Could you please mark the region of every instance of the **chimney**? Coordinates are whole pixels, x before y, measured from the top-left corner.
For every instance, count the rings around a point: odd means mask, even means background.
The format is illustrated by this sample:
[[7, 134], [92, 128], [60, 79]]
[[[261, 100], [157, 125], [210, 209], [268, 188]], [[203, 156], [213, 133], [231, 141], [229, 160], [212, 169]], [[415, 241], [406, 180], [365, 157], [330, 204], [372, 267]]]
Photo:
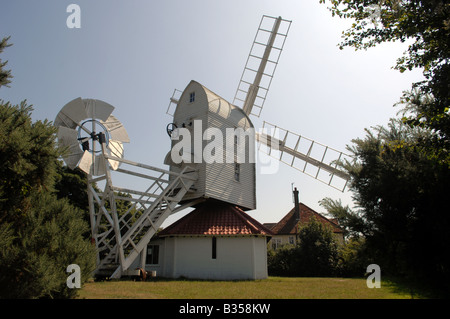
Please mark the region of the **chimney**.
[[300, 220], [300, 215], [299, 198], [299, 192], [295, 186], [293, 193], [294, 197], [294, 203], [295, 205], [294, 210], [294, 214], [295, 220]]

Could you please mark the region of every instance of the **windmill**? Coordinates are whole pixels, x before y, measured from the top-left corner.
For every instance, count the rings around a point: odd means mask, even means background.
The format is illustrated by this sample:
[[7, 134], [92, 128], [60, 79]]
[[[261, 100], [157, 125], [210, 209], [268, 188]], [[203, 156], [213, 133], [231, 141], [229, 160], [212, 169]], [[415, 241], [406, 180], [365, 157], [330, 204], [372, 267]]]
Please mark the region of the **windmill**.
[[[226, 154], [227, 148], [232, 139], [225, 133], [227, 129], [241, 129], [247, 132], [254, 128], [251, 117], [260, 117], [265, 101], [289, 31], [291, 21], [263, 15], [257, 31], [232, 103], [229, 102], [197, 82], [191, 81], [183, 91], [174, 90], [166, 113], [173, 116], [173, 122], [168, 125], [168, 132], [172, 137], [172, 151], [167, 154], [165, 162], [173, 172], [179, 172], [186, 165], [193, 165], [199, 170], [199, 180], [194, 183], [195, 191], [188, 194], [185, 199], [204, 198], [212, 198], [239, 206], [248, 210], [256, 208], [255, 189], [255, 165], [250, 161], [239, 162], [235, 161], [209, 162], [205, 160], [196, 161], [203, 153], [195, 151], [205, 149], [208, 145], [207, 141], [201, 140], [210, 128], [219, 129], [224, 137], [222, 154]], [[344, 191], [350, 176], [338, 168], [338, 162], [351, 158], [347, 154], [265, 121], [260, 131], [253, 130], [253, 137], [258, 143], [258, 149], [286, 164], [334, 188]], [[173, 163], [169, 158], [174, 155], [173, 150], [178, 145], [181, 128], [188, 131], [193, 138], [190, 144], [184, 150], [185, 157], [181, 163]], [[251, 151], [240, 148], [245, 153], [243, 157], [248, 158]], [[240, 138], [239, 134], [234, 134], [235, 140]], [[199, 148], [195, 149], [195, 142]]]
[[[87, 179], [92, 239], [98, 250], [96, 275], [118, 278], [134, 269], [139, 261], [143, 264], [145, 259], [145, 248], [166, 218], [172, 214], [212, 199], [249, 210], [256, 209], [256, 175], [253, 148], [257, 140], [260, 149], [279, 160], [336, 188], [333, 183], [340, 179], [344, 183], [338, 188], [344, 190], [349, 179], [348, 175], [337, 168], [337, 161], [344, 160], [345, 154], [264, 121], [262, 132], [255, 131], [251, 116], [259, 117], [263, 106], [292, 21], [263, 15], [259, 26], [232, 104], [196, 81], [191, 81], [183, 91], [175, 90], [171, 98], [167, 112], [173, 116], [173, 120], [167, 127], [167, 132], [171, 137], [171, 148], [163, 162], [169, 166], [169, 170], [159, 168], [125, 159], [123, 144], [130, 142], [125, 128], [112, 114], [114, 107], [100, 100], [78, 98], [66, 104], [57, 115], [54, 123], [58, 128], [58, 143], [67, 150], [64, 159], [69, 168], [78, 167], [87, 174]], [[125, 175], [131, 186], [118, 186], [119, 174]], [[135, 179], [147, 181], [150, 187], [144, 190], [133, 189], [141, 183]], [[126, 211], [118, 211], [117, 206], [118, 201], [127, 202]]]

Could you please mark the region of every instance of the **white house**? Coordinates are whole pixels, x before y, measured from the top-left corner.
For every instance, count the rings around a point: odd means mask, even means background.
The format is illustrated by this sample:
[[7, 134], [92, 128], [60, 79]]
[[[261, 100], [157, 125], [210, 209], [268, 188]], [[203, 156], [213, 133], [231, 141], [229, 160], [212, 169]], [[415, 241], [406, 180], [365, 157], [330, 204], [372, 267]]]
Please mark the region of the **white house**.
[[267, 278], [267, 243], [271, 234], [269, 230], [238, 207], [234, 205], [214, 200], [208, 200], [200, 205], [193, 211], [160, 232], [157, 237], [150, 242], [147, 248], [145, 267], [146, 271], [156, 271], [157, 276], [169, 278], [188, 278], [218, 280], [254, 280]]

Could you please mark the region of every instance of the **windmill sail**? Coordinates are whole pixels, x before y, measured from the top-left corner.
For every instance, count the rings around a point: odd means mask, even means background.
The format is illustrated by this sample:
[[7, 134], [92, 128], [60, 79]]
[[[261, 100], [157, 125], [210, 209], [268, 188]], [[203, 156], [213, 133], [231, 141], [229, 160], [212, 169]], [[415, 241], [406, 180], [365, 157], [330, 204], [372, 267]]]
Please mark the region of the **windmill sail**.
[[[350, 161], [351, 156], [310, 139], [268, 123], [264, 121], [262, 133], [256, 134], [256, 138], [259, 144], [259, 149], [271, 156], [292, 167], [318, 180], [323, 182], [336, 189], [344, 191], [350, 178], [348, 174], [338, 168], [339, 162]], [[267, 147], [261, 147], [262, 144]]]
[[233, 101], [233, 104], [243, 109], [247, 115], [252, 114], [259, 117], [262, 109], [277, 65], [292, 21], [284, 20], [280, 17], [277, 18], [264, 15], [261, 20], [243, 72]]
[[[67, 150], [63, 157], [68, 167], [72, 169], [78, 167], [85, 172], [96, 176], [105, 174], [106, 168], [99, 149], [96, 149], [97, 133], [102, 130], [106, 133], [108, 141], [107, 146], [108, 152], [111, 156], [122, 158], [124, 153], [122, 143], [128, 143], [129, 139], [128, 135], [123, 125], [115, 116], [111, 115], [114, 109], [112, 105], [97, 99], [88, 99], [76, 98], [65, 105], [57, 115], [54, 124], [58, 129], [57, 137], [59, 145]], [[118, 168], [119, 162], [110, 159], [109, 163], [114, 171]]]

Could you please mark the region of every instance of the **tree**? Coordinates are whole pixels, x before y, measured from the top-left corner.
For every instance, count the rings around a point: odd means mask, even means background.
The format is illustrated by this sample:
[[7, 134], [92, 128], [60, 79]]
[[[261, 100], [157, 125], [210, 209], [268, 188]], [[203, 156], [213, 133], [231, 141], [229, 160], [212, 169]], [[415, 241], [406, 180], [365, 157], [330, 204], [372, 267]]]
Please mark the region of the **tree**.
[[339, 276], [348, 277], [361, 277], [366, 273], [368, 265], [376, 263], [373, 258], [376, 256], [371, 255], [367, 248], [366, 242], [364, 237], [350, 237], [342, 247], [340, 247], [339, 252], [337, 269], [338, 269]]
[[25, 100], [19, 105], [14, 106], [7, 102], [0, 101], [0, 163], [0, 175], [2, 179], [0, 185], [0, 221], [14, 222], [20, 218], [30, 204], [26, 200], [32, 192], [44, 190], [52, 191], [56, 176], [56, 160], [59, 155], [54, 142], [55, 129], [47, 120], [32, 122], [31, 117], [32, 107], [27, 105]]
[[[89, 205], [87, 191], [87, 179], [86, 174], [82, 171], [78, 169], [73, 170], [64, 165], [62, 162], [58, 161], [57, 169], [58, 175], [56, 180], [55, 185], [56, 194], [58, 198], [67, 198], [73, 206], [77, 207], [83, 211], [87, 213], [86, 221], [89, 221]], [[97, 188], [95, 184], [93, 188]]]
[[268, 271], [269, 275], [274, 276], [295, 276], [294, 265], [294, 255], [296, 251], [294, 248], [289, 245], [285, 245], [281, 247], [280, 246], [277, 250], [267, 249], [268, 257]]
[[[345, 47], [353, 47], [357, 50], [373, 47], [381, 43], [397, 41], [404, 42], [408, 39], [412, 41], [404, 55], [398, 58], [394, 68], [401, 72], [418, 68], [422, 69], [425, 77], [424, 81], [413, 84], [413, 91], [405, 92], [401, 99], [401, 103], [408, 103], [411, 99], [414, 91], [419, 91], [422, 96], [427, 95], [431, 97], [426, 103], [422, 103], [417, 111], [403, 118], [404, 122], [413, 127], [426, 127], [435, 133], [432, 139], [423, 144], [419, 143], [421, 150], [429, 156], [438, 158], [450, 165], [450, 154], [449, 149], [450, 128], [449, 95], [450, 69], [449, 59], [450, 51], [450, 4], [445, 0], [330, 0], [331, 5], [329, 9], [333, 16], [352, 19], [354, 22], [350, 28], [343, 32], [343, 42], [339, 45], [341, 49]], [[326, 0], [320, 0], [322, 4]]]
[[[353, 192], [359, 215], [364, 222], [365, 248], [382, 268], [384, 272], [408, 277], [438, 288], [450, 289], [450, 259], [447, 252], [450, 244], [450, 236], [448, 232], [450, 225], [450, 218], [445, 208], [447, 204], [447, 194], [450, 187], [450, 171], [447, 164], [427, 156], [418, 150], [416, 146], [418, 139], [428, 139], [433, 133], [429, 130], [418, 127], [411, 127], [399, 120], [391, 120], [387, 128], [380, 126], [366, 131], [366, 138], [353, 140], [353, 146], [347, 148], [357, 160], [341, 165], [351, 176], [350, 190]], [[347, 208], [347, 216], [351, 216], [355, 213]], [[353, 227], [351, 223], [347, 223], [348, 227]], [[357, 226], [353, 231], [360, 231]]]
[[314, 217], [304, 226], [300, 228], [299, 235], [299, 243], [295, 256], [295, 265], [296, 273], [301, 276], [332, 276], [336, 274], [336, 268], [338, 260], [338, 245], [334, 237], [331, 229], [318, 221]]
[[96, 265], [95, 259], [96, 253], [94, 247], [83, 236], [88, 226], [82, 217], [82, 211], [70, 205], [67, 199], [57, 200], [55, 195], [45, 192], [34, 192], [29, 199], [31, 206], [22, 217], [19, 231], [16, 224], [8, 224], [9, 235], [7, 241], [0, 243], [0, 297], [15, 298], [70, 298], [76, 296], [77, 290], [68, 288], [65, 281], [69, 275], [66, 271], [67, 266], [71, 264], [79, 264], [81, 271], [81, 282], [85, 282], [90, 276]]
[[364, 217], [363, 212], [354, 211], [347, 206], [343, 207], [341, 200], [334, 200], [330, 198], [325, 198], [318, 203], [324, 207], [331, 216], [338, 221], [339, 226], [343, 229], [344, 233], [344, 238], [357, 238], [366, 235], [368, 231]]
[[[8, 84], [11, 83], [12, 74], [11, 76], [11, 70], [5, 70], [3, 69], [6, 65], [8, 61], [2, 62], [1, 58], [0, 60], [0, 87], [3, 86], [8, 86]], [[0, 55], [4, 50], [5, 48], [11, 46], [11, 44], [8, 44], [10, 37], [5, 37], [7, 38], [3, 38], [0, 42]]]
[[58, 152], [55, 144], [54, 127], [47, 121], [31, 123], [31, 107], [22, 102], [20, 106], [13, 106], [8, 103], [0, 103], [0, 158], [4, 164], [0, 168], [0, 234], [5, 235], [0, 237], [0, 296], [12, 298], [74, 297], [76, 290], [67, 288], [65, 283], [68, 275], [65, 271], [68, 264], [77, 263], [81, 268], [82, 279], [85, 280], [95, 268], [95, 248], [82, 236], [90, 230], [83, 218], [82, 211], [70, 205], [67, 199], [56, 199], [54, 184], [57, 178]]
[[299, 242], [296, 246], [286, 245], [275, 251], [268, 250], [268, 270], [270, 275], [283, 276], [331, 276], [336, 275], [338, 260], [338, 245], [334, 237], [331, 229], [325, 226], [312, 217], [309, 222], [300, 229], [299, 234]]
[[[95, 268], [96, 254], [95, 248], [83, 236], [88, 230], [87, 224], [83, 219], [81, 210], [71, 205], [67, 199], [58, 199], [55, 194], [55, 182], [58, 177], [58, 159], [60, 152], [55, 143], [55, 127], [47, 120], [33, 122], [31, 118], [32, 107], [24, 101], [18, 106], [0, 100], [0, 184], [0, 298], [67, 298], [76, 295], [76, 289], [69, 289], [66, 285], [66, 267], [71, 264], [78, 264], [81, 269], [81, 278], [84, 282]], [[8, 83], [10, 77], [7, 72], [0, 85]], [[2, 62], [0, 72], [4, 74]]]
[[362, 230], [349, 221], [356, 215], [364, 222], [365, 248], [381, 264], [384, 270], [426, 283], [431, 286], [450, 290], [450, 259], [446, 251], [450, 243], [450, 237], [447, 230], [450, 225], [449, 217], [445, 210], [450, 178], [450, 130], [449, 95], [450, 69], [449, 63], [450, 45], [450, 4], [444, 0], [330, 0], [332, 16], [354, 19], [352, 26], [344, 32], [340, 48], [353, 47], [357, 50], [370, 48], [382, 43], [394, 41], [411, 42], [402, 57], [398, 58], [394, 68], [401, 72], [418, 68], [422, 69], [426, 80], [412, 84], [412, 89], [404, 93], [397, 104], [403, 107], [401, 120], [391, 120], [387, 128], [379, 126], [367, 131], [365, 139], [355, 139], [350, 149], [356, 160], [341, 166], [351, 174], [351, 187], [357, 207], [356, 211], [341, 206], [339, 202], [327, 199], [322, 203], [347, 221], [347, 226], [357, 232]]

